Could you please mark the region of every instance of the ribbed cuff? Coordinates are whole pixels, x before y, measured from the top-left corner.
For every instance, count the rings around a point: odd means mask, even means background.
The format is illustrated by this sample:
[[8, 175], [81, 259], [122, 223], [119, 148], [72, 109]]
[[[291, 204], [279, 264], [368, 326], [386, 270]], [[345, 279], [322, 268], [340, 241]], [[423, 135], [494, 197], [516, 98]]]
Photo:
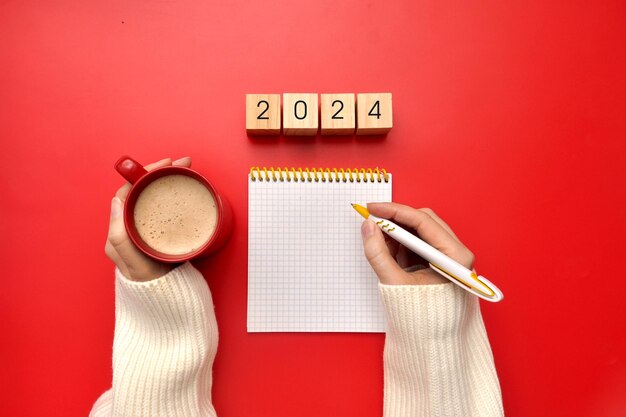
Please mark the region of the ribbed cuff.
[[195, 297], [198, 290], [202, 292], [208, 291], [208, 287], [201, 273], [188, 262], [186, 262], [159, 278], [143, 282], [129, 280], [116, 267], [116, 312], [120, 313], [127, 309], [132, 309], [133, 314], [131, 318], [135, 321], [152, 320], [166, 320], [188, 314], [189, 302], [189, 297]]
[[403, 341], [410, 341], [418, 334], [439, 340], [457, 337], [461, 322], [460, 318], [466, 307], [466, 295], [464, 291], [451, 283], [430, 285], [391, 285], [379, 284], [383, 302], [389, 319], [387, 337], [399, 338]]

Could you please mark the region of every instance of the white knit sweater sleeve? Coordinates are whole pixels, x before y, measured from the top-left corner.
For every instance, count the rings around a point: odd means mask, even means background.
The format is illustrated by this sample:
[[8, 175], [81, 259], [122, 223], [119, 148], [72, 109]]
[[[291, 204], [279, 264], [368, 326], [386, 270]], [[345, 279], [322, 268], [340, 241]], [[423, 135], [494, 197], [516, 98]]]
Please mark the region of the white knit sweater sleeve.
[[[113, 353], [113, 387], [101, 396], [93, 406], [90, 416], [162, 417], [216, 416], [211, 402], [212, 366], [217, 347], [218, 333], [210, 291], [201, 274], [187, 262], [161, 278], [145, 283], [129, 281], [116, 270], [116, 320]], [[380, 288], [389, 323], [384, 352], [385, 380], [384, 417], [499, 416], [503, 414], [499, 386], [491, 352], [476, 297], [451, 284], [420, 286], [389, 286], [380, 284]]]
[[492, 354], [483, 322], [477, 297], [450, 283], [435, 285], [379, 285], [388, 318], [388, 325], [384, 353], [384, 417], [495, 416], [503, 416], [501, 394]]
[[185, 263], [162, 277], [148, 282], [135, 282], [127, 279], [116, 269], [116, 318], [113, 351], [113, 379], [112, 388], [101, 396], [93, 406], [90, 416], [95, 417], [113, 416], [136, 417], [179, 417], [216, 416], [211, 400], [212, 367], [217, 348], [218, 334], [212, 299], [209, 289], [202, 275], [189, 263]]

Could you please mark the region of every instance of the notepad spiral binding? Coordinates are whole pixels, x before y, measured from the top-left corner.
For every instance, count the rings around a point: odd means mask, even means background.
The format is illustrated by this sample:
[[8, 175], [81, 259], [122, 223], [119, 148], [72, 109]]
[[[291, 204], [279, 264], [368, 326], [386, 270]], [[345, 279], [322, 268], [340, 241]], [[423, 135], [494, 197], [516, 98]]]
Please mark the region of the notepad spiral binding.
[[262, 167], [255, 166], [250, 169], [250, 177], [252, 181], [281, 182], [342, 182], [389, 182], [389, 175], [385, 169], [373, 168], [356, 168], [352, 169], [348, 168], [308, 168], [294, 167], [286, 168]]

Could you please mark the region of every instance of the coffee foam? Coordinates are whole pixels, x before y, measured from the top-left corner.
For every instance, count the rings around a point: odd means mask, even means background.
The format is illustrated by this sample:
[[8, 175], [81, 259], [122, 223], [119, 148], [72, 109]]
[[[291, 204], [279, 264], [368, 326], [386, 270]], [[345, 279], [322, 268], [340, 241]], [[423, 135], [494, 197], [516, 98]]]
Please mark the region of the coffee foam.
[[162, 177], [153, 181], [142, 191], [137, 199], [134, 210], [134, 216], [135, 226], [139, 235], [144, 242], [153, 249], [166, 255], [182, 255], [192, 253], [204, 245], [211, 237], [215, 230], [217, 222], [217, 211], [215, 199], [207, 187], [194, 178], [184, 175], [175, 174]]

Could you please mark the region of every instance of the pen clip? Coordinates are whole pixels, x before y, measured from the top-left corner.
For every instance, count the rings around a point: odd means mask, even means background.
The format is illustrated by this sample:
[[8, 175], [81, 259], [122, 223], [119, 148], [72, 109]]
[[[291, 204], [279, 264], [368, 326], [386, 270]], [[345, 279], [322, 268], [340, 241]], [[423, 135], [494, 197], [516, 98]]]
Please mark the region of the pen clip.
[[483, 291], [465, 280], [451, 274], [435, 264], [429, 263], [430, 267], [436, 272], [448, 279], [459, 286], [479, 297], [491, 302], [497, 302], [503, 300], [503, 293], [484, 277], [472, 277], [472, 279], [488, 290], [490, 293]]

